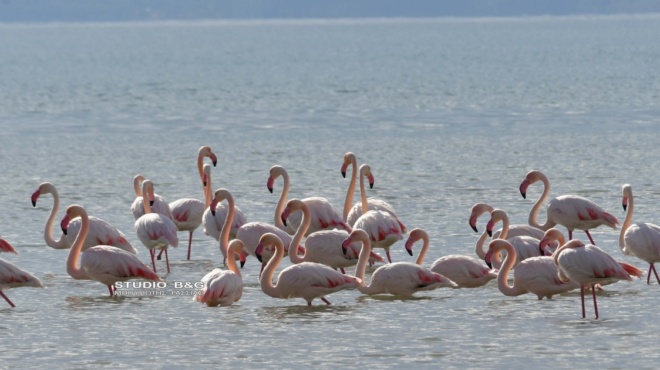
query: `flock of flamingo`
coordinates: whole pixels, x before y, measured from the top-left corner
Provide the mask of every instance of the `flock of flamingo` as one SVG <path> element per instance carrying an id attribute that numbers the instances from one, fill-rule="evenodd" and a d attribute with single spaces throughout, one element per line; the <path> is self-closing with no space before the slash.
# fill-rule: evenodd
<path id="1" fill-rule="evenodd" d="M 387 201 L 366 197 L 366 183 L 373 189 L 374 179 L 369 164 L 358 166 L 355 155 L 349 152 L 344 155 L 340 173 L 345 177 L 351 165 L 351 176 L 342 215 L 323 197 L 287 200 L 291 180 L 282 166 L 272 166 L 267 183 L 268 189 L 273 193 L 276 179 L 282 178 L 283 186 L 274 214 L 274 222 L 249 222 L 227 189 L 211 190 L 211 165 L 204 163 L 206 157 L 216 166 L 217 158 L 209 146 L 203 146 L 198 150 L 197 167 L 204 193 L 204 200 L 185 198 L 168 203 L 154 191 L 154 183 L 140 175 L 134 177 L 135 200 L 131 207 L 135 220 L 135 232 L 150 254 L 151 266 L 142 262 L 123 233 L 104 220 L 91 216 L 79 205 L 69 205 L 60 223 L 62 234 L 58 241 L 53 238 L 53 228 L 59 208 L 59 194 L 52 184 L 43 182 L 31 196 L 33 207 L 44 193 L 53 195 L 53 205 L 44 230 L 45 244 L 54 249 L 70 249 L 66 266 L 68 274 L 75 279 L 95 280 L 107 286 L 111 297 L 116 295 L 115 283 L 132 279 L 162 280 L 156 271 L 156 261 L 165 253 L 166 269 L 170 272 L 168 248 L 178 246 L 177 231 L 188 231 L 187 259 L 191 258 L 193 233 L 201 224 L 205 233 L 218 241 L 225 269 L 217 268 L 200 278 L 205 288 L 193 299 L 211 306 L 228 306 L 242 298 L 243 285 L 240 270 L 250 255 L 261 263 L 259 280 L 262 291 L 275 299 L 303 298 L 309 306 L 317 298 L 330 305 L 326 296 L 343 289 L 355 289 L 364 295 L 387 294 L 407 298 L 418 292 L 445 287 L 458 288 L 478 288 L 497 278 L 498 290 L 507 296 L 516 296 L 528 293 L 535 294 L 539 300 L 580 288 L 583 318 L 585 318 L 585 291 L 591 290 L 596 319 L 598 315 L 596 292 L 605 285 L 642 276 L 643 271 L 629 264 L 618 261 L 597 246 L 588 230 L 603 225 L 616 229 L 619 223 L 615 217 L 590 200 L 576 195 L 562 195 L 548 202 L 546 222 L 542 225 L 536 219 L 550 192 L 549 179 L 539 171 L 530 171 L 519 186 L 520 194 L 526 198 L 528 187 L 540 181 L 543 185 L 543 192 L 530 211 L 528 225 L 510 225 L 506 212 L 481 202 L 472 207 L 468 224 L 478 233 L 477 220 L 483 214 L 490 214 L 490 219 L 475 246 L 476 256 L 450 255 L 439 258 L 429 268 L 423 265 L 429 246 L 429 235 L 420 228 L 411 229 L 404 244 L 406 250 L 412 257 L 415 243 L 423 241 L 416 263 L 391 261 L 390 247 L 404 238 L 407 230 Z M 627 184 L 622 188 L 623 206 L 627 213 L 620 232 L 619 242 L 622 252 L 649 263 L 647 285 L 653 272 L 660 285 L 654 263 L 660 261 L 660 226 L 649 223 L 632 223 L 634 200 L 631 186 Z M 0 258 L 0 294 L 12 308 L 16 306 L 2 291 L 14 287 L 44 287 L 39 278 Z M 287 254 L 292 265 L 281 270 L 274 285 L 273 276 Z M 17 253 L 10 243 L 0 237 L 0 252 Z M 589 240 L 588 244 L 573 238 L 573 230 L 583 230 Z M 352 204 L 358 175 L 361 201 Z M 377 263 L 385 263 L 373 271 L 367 284 L 366 268 Z M 371 250 L 384 249 L 387 261 Z M 564 226 L 568 232 L 568 242 L 558 228 Z M 346 274 L 345 268 L 355 266 L 355 275 Z M 485 244 L 488 237 L 494 237 L 485 250 Z M 494 232 L 495 226 L 501 222 L 502 228 Z M 513 269 L 513 281 L 508 278 Z"/>

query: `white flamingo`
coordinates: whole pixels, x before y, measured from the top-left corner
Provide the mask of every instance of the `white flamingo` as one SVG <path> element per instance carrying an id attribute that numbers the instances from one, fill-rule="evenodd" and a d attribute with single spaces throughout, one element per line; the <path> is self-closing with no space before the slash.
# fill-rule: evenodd
<path id="1" fill-rule="evenodd" d="M 390 263 L 377 268 L 372 275 L 370 284 L 368 286 L 364 280 L 366 267 L 371 249 L 371 243 L 370 238 L 367 233 L 363 230 L 356 228 L 342 244 L 346 248 L 351 243 L 355 241 L 363 242 L 356 271 L 357 278 L 362 282 L 357 289 L 362 293 L 367 295 L 388 294 L 409 298 L 416 292 L 432 290 L 439 288 L 445 287 L 458 288 L 456 284 L 447 278 L 437 273 L 433 272 L 414 263 L 402 262 Z"/>
<path id="2" fill-rule="evenodd" d="M 188 245 L 187 260 L 190 260 L 192 240 L 194 231 L 202 224 L 202 218 L 204 213 L 210 202 L 210 189 L 207 184 L 203 170 L 203 161 L 206 157 L 210 158 L 215 166 L 217 162 L 217 158 L 209 146 L 203 146 L 199 148 L 196 162 L 199 175 L 202 182 L 202 188 L 205 200 L 203 201 L 193 198 L 182 198 L 169 203 L 169 207 L 172 213 L 172 219 L 176 226 L 178 231 L 189 231 L 189 240 Z"/>
<path id="3" fill-rule="evenodd" d="M 144 215 L 144 210 L 142 188 L 145 177 L 139 174 L 133 178 L 133 185 L 136 197 L 131 206 L 131 210 L 135 220 L 137 220 Z M 150 206 L 151 211 L 155 213 L 161 214 L 170 219 L 174 219 L 168 202 L 163 197 L 158 194 L 154 194 L 153 202 Z"/>
<path id="4" fill-rule="evenodd" d="M 220 233 L 230 208 L 223 204 L 224 203 L 217 202 L 214 214 L 208 206 L 204 212 L 202 223 L 204 228 L 204 233 L 213 237 L 216 241 L 220 241 Z M 238 206 L 234 206 L 234 215 L 229 232 L 229 240 L 234 239 L 239 228 L 248 222 L 245 215 Z M 205 163 L 203 170 L 209 194 L 209 206 L 212 199 L 210 191 L 212 185 L 211 174 L 211 166 Z"/>
<path id="5" fill-rule="evenodd" d="M 459 287 L 470 288 L 479 287 L 484 285 L 497 277 L 497 272 L 489 268 L 482 262 L 472 257 L 461 255 L 448 255 L 437 259 L 431 266 L 430 270 L 443 276 L 456 283 Z M 422 248 L 416 262 L 419 266 L 423 265 L 424 259 L 429 247 L 429 236 L 423 229 L 415 228 L 409 234 L 405 247 L 409 255 L 413 256 L 412 247 L 419 240 L 423 241 Z"/>
<path id="6" fill-rule="evenodd" d="M 90 228 L 89 218 L 84 208 L 78 205 L 72 205 L 67 208 L 66 213 L 61 222 L 61 227 L 66 228 L 72 219 L 80 217 L 82 225 L 79 233 L 70 250 L 67 262 L 67 271 L 73 279 L 91 279 L 108 286 L 110 297 L 115 295 L 114 283 L 131 279 L 145 279 L 155 281 L 160 281 L 160 277 L 134 255 L 116 247 L 105 245 L 97 245 L 82 252 L 83 242 Z M 80 258 L 80 267 L 77 266 Z"/>
<path id="7" fill-rule="evenodd" d="M 391 246 L 397 241 L 403 239 L 403 232 L 401 224 L 396 217 L 387 212 L 376 210 L 369 210 L 365 193 L 364 178 L 369 180 L 370 187 L 373 187 L 374 179 L 369 165 L 365 164 L 360 166 L 360 182 L 361 202 L 363 213 L 358 219 L 353 226 L 354 229 L 362 229 L 369 235 L 371 242 L 370 248 L 381 248 L 385 249 L 389 264 L 392 262 L 389 250 Z"/>
<path id="8" fill-rule="evenodd" d="M 45 241 L 48 246 L 55 249 L 69 249 L 79 232 L 81 225 L 80 219 L 75 219 L 70 222 L 67 230 L 63 230 L 63 233 L 57 241 L 53 238 L 53 226 L 59 209 L 60 201 L 58 192 L 54 185 L 48 182 L 41 183 L 37 190 L 32 194 L 31 199 L 33 206 L 35 207 L 40 196 L 44 194 L 52 194 L 54 203 L 46 223 L 44 234 Z M 137 251 L 126 238 L 124 234 L 111 224 L 104 220 L 93 216 L 89 216 L 90 229 L 84 241 L 82 249 L 84 251 L 91 247 L 98 245 L 111 245 L 127 251 L 133 254 L 137 254 Z"/>
<path id="9" fill-rule="evenodd" d="M 340 215 L 325 197 L 309 197 L 303 199 L 309 210 L 309 218 L 310 224 L 308 229 L 306 235 L 323 230 L 339 229 L 347 231 L 352 230 L 349 226 L 345 224 Z M 280 215 L 285 206 L 290 187 L 290 179 L 288 173 L 284 167 L 277 165 L 270 167 L 269 176 L 267 183 L 267 188 L 273 194 L 274 182 L 281 176 L 283 180 L 283 187 L 276 208 L 274 220 L 274 225 L 290 234 L 295 233 L 301 223 L 302 214 L 298 213 L 294 213 L 289 216 L 288 225 L 283 225 Z"/>
<path id="10" fill-rule="evenodd" d="M 16 306 L 6 295 L 3 290 L 20 287 L 39 287 L 43 288 L 43 285 L 39 279 L 30 273 L 17 267 L 8 261 L 0 258 L 0 296 L 2 296 L 12 308 Z M 18 254 L 11 244 L 0 237 L 0 252 L 2 252 Z"/>
<path id="11" fill-rule="evenodd" d="M 595 244 L 589 232 L 590 229 L 603 225 L 616 229 L 619 222 L 616 217 L 607 212 L 594 202 L 586 198 L 575 195 L 563 195 L 555 198 L 550 201 L 547 207 L 547 219 L 544 225 L 540 225 L 537 218 L 539 212 L 549 194 L 550 188 L 549 180 L 544 174 L 535 170 L 528 173 L 519 188 L 521 194 L 525 199 L 528 187 L 538 181 L 542 182 L 544 186 L 543 192 L 532 208 L 529 215 L 529 224 L 544 231 L 545 231 L 558 224 L 567 228 L 569 235 L 569 241 L 573 236 L 573 230 L 577 229 L 584 230 L 592 244 Z"/>
<path id="12" fill-rule="evenodd" d="M 654 265 L 655 262 L 660 262 L 660 226 L 650 223 L 638 223 L 632 224 L 632 218 L 634 211 L 634 199 L 631 185 L 625 184 L 622 188 L 623 198 L 622 203 L 623 207 L 627 212 L 624 222 L 621 228 L 619 239 L 619 246 L 624 254 L 634 256 L 648 263 L 649 267 L 647 278 L 647 284 L 650 284 L 651 271 L 655 274 L 656 279 L 660 285 L 660 279 Z"/>
<path id="13" fill-rule="evenodd" d="M 572 240 L 557 249 L 553 255 L 554 262 L 557 266 L 559 271 L 558 274 L 560 280 L 565 282 L 571 280 L 579 284 L 581 291 L 582 313 L 582 318 L 586 317 L 585 311 L 584 296 L 585 287 L 591 286 L 595 313 L 595 318 L 598 319 L 599 315 L 597 306 L 595 289 L 596 285 L 601 285 L 610 284 L 621 280 L 632 281 L 631 277 L 635 277 L 639 278 L 643 275 L 643 271 L 633 266 L 626 263 L 616 261 L 608 254 L 596 246 L 591 244 L 585 245 L 581 240 Z"/>
<path id="14" fill-rule="evenodd" d="M 155 258 L 155 249 L 165 250 L 167 268 L 167 272 L 170 273 L 169 260 L 167 250 L 168 246 L 178 247 L 178 241 L 176 226 L 172 220 L 161 214 L 152 212 L 150 205 L 154 198 L 154 188 L 153 183 L 149 180 L 144 180 L 142 184 L 143 188 L 142 194 L 147 200 L 142 202 L 146 213 L 135 222 L 135 229 L 139 239 L 149 250 L 154 272 L 156 271 Z"/>
<path id="15" fill-rule="evenodd" d="M 353 200 L 358 172 L 356 156 L 351 151 L 344 154 L 341 170 L 341 174 L 345 179 L 348 166 L 350 165 L 352 170 L 349 186 L 347 190 L 343 212 L 343 219 L 351 228 L 363 213 L 362 202 L 353 205 Z M 390 214 L 396 219 L 400 226 L 402 233 L 406 233 L 406 227 L 398 218 L 394 209 L 390 204 L 383 200 L 371 197 L 366 200 L 368 210 L 379 210 Z M 363 188 L 361 183 L 361 197 L 366 198 Z M 373 181 L 371 181 L 369 186 L 373 187 Z"/>
<path id="16" fill-rule="evenodd" d="M 361 280 L 353 276 L 343 274 L 325 265 L 316 263 L 306 262 L 289 266 L 281 271 L 278 276 L 275 286 L 272 281 L 274 273 L 284 256 L 284 246 L 282 241 L 276 234 L 266 233 L 260 239 L 256 252 L 257 258 L 261 261 L 262 252 L 271 247 L 275 246 L 275 255 L 268 262 L 259 279 L 262 291 L 266 294 L 274 298 L 288 299 L 293 298 L 304 298 L 310 307 L 314 299 L 319 298 L 329 305 L 330 303 L 325 296 L 344 289 L 353 289 L 360 286 Z"/>
<path id="17" fill-rule="evenodd" d="M 301 257 L 298 253 L 289 252 L 290 261 L 295 264 L 306 262 L 320 263 L 345 273 L 345 268 L 356 264 L 361 244 L 357 242 L 350 245 L 351 253 L 343 253 L 342 248 L 342 243 L 350 234 L 344 230 L 323 230 L 312 233 L 307 236 L 304 245 L 302 245 L 302 240 L 310 224 L 310 212 L 309 208 L 305 202 L 297 199 L 293 199 L 288 201 L 286 206 L 282 212 L 281 218 L 284 225 L 286 225 L 290 216 L 299 212 L 302 213 L 302 218 L 292 240 L 293 245 L 300 245 L 304 247 L 304 253 Z M 383 262 L 383 258 L 372 252 L 371 257 L 373 261 Z"/>

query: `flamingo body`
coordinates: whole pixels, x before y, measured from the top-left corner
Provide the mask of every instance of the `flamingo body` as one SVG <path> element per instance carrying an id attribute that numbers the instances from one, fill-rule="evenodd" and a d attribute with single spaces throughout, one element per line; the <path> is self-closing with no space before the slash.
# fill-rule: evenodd
<path id="1" fill-rule="evenodd" d="M 627 212 L 626 217 L 622 226 L 619 239 L 619 245 L 624 254 L 634 256 L 648 263 L 649 267 L 647 278 L 647 284 L 650 284 L 651 273 L 654 273 L 659 284 L 660 284 L 660 279 L 653 263 L 660 262 L 660 226 L 650 223 L 638 223 L 632 224 L 632 218 L 634 210 L 634 199 L 631 185 L 625 183 L 622 188 L 623 196 L 623 207 Z"/>
<path id="2" fill-rule="evenodd" d="M 8 289 L 22 287 L 39 287 L 43 288 L 43 285 L 39 279 L 27 271 L 21 269 L 9 262 L 1 258 L 0 259 L 0 294 L 7 302 L 11 307 L 15 307 L 14 303 L 7 297 L 3 291 Z"/>
<path id="3" fill-rule="evenodd" d="M 497 273 L 492 270 L 476 259 L 468 256 L 454 255 L 449 255 L 438 258 L 431 266 L 430 270 L 447 278 L 457 284 L 459 287 L 468 288 L 481 287 L 497 277 Z"/>

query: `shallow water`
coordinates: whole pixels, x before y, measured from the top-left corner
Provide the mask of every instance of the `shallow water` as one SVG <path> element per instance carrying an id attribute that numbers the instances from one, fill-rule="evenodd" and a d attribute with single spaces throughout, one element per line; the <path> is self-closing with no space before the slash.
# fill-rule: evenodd
<path id="1" fill-rule="evenodd" d="M 244 295 L 235 306 L 208 308 L 192 301 L 190 296 L 107 297 L 107 288 L 95 282 L 72 280 L 65 271 L 66 251 L 45 248 L 42 230 L 53 200 L 44 195 L 35 209 L 28 198 L 43 180 L 58 187 L 63 207 L 76 202 L 124 231 L 145 262 L 149 255 L 134 233 L 130 205 L 133 200 L 132 177 L 140 172 L 155 182 L 157 192 L 170 201 L 183 197 L 202 197 L 194 165 L 198 146 L 210 145 L 220 158 L 213 174 L 214 188 L 227 187 L 250 221 L 272 222 L 277 197 L 265 187 L 269 167 L 277 163 L 287 168 L 292 179 L 291 197 L 325 196 L 340 210 L 348 182 L 339 173 L 343 153 L 353 150 L 360 163 L 370 163 L 377 182 L 370 194 L 388 200 L 408 227 L 428 230 L 432 244 L 426 263 L 447 254 L 473 254 L 477 236 L 466 223 L 472 204 L 484 201 L 507 211 L 513 223 L 524 223 L 541 186 L 533 185 L 523 200 L 517 189 L 528 170 L 541 169 L 551 179 L 551 196 L 569 193 L 590 197 L 622 220 L 621 184 L 632 183 L 637 203 L 635 220 L 653 222 L 660 192 L 656 190 L 660 88 L 656 75 L 660 30 L 656 17 L 445 20 L 242 22 L 52 25 L 1 25 L 0 153 L 5 175 L 0 178 L 1 233 L 21 254 L 2 257 L 37 275 L 47 288 L 7 290 L 17 308 L 0 305 L 1 363 L 11 367 L 165 367 L 226 365 L 255 368 L 314 367 L 517 368 L 541 367 L 582 368 L 655 367 L 656 306 L 659 302 L 658 286 L 640 281 L 610 285 L 598 297 L 601 318 L 595 321 L 591 305 L 587 305 L 587 319 L 581 319 L 579 291 L 539 302 L 535 296 L 504 297 L 493 282 L 481 289 L 433 290 L 411 300 L 364 296 L 353 290 L 328 296 L 333 305 L 306 307 L 303 300 L 277 300 L 264 295 L 257 284 L 258 264 L 251 258 L 243 269 Z M 195 282 L 221 262 L 216 243 L 197 229 L 191 261 L 185 261 L 185 247 L 170 251 L 171 273 L 163 277 L 168 282 Z M 644 263 L 619 252 L 617 230 L 598 228 L 592 233 L 598 244 L 616 258 L 647 270 Z M 394 261 L 412 261 L 400 242 L 391 248 Z M 179 233 L 182 247 L 188 234 Z M 479 220 L 480 231 L 488 220 Z"/>

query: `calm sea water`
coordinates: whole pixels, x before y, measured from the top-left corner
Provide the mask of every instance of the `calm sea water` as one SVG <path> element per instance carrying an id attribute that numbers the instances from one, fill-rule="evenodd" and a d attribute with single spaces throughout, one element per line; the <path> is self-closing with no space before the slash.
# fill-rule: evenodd
<path id="1" fill-rule="evenodd" d="M 279 163 L 290 171 L 293 197 L 324 196 L 340 209 L 348 182 L 339 175 L 343 152 L 352 151 L 375 171 L 376 185 L 370 195 L 388 199 L 408 226 L 427 229 L 432 243 L 426 264 L 446 254 L 472 254 L 477 236 L 466 223 L 472 204 L 485 201 L 508 212 L 513 223 L 524 223 L 540 187 L 532 186 L 525 201 L 516 188 L 530 169 L 544 170 L 552 182 L 551 195 L 571 193 L 590 197 L 622 220 L 621 184 L 632 183 L 637 198 L 637 221 L 657 222 L 660 85 L 657 66 L 660 55 L 659 16 L 604 18 L 385 20 L 104 24 L 0 25 L 0 159 L 2 163 L 0 233 L 20 251 L 18 256 L 1 256 L 37 275 L 48 288 L 7 290 L 17 307 L 0 306 L 0 367 L 194 367 L 227 366 L 258 368 L 346 367 L 481 368 L 657 368 L 655 341 L 660 327 L 656 309 L 660 302 L 660 287 L 640 281 L 610 285 L 599 296 L 600 319 L 581 319 L 579 292 L 539 301 L 534 296 L 504 297 L 494 282 L 480 289 L 436 290 L 410 300 L 363 296 L 352 290 L 329 295 L 332 306 L 307 307 L 303 300 L 277 300 L 264 295 L 258 286 L 258 264 L 251 258 L 243 270 L 244 296 L 234 307 L 208 308 L 181 296 L 108 298 L 106 287 L 95 282 L 75 281 L 66 274 L 67 251 L 48 249 L 43 240 L 43 228 L 52 203 L 47 195 L 33 209 L 29 196 L 43 180 L 57 185 L 64 206 L 76 203 L 121 228 L 146 262 L 148 254 L 135 235 L 129 206 L 133 200 L 132 177 L 139 172 L 156 182 L 156 191 L 171 201 L 183 197 L 202 197 L 194 165 L 198 147 L 209 144 L 220 158 L 214 173 L 214 187 L 227 187 L 250 220 L 271 222 L 276 199 L 265 187 L 269 167 Z M 165 277 L 166 282 L 196 281 L 221 262 L 216 242 L 198 230 L 195 235 L 192 261 L 185 261 L 184 247 L 171 251 L 172 272 Z M 598 229 L 592 233 L 601 246 L 617 258 L 645 269 L 647 265 L 619 252 L 618 230 Z M 412 261 L 400 242 L 391 249 L 395 261 Z"/>

